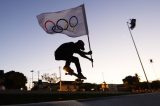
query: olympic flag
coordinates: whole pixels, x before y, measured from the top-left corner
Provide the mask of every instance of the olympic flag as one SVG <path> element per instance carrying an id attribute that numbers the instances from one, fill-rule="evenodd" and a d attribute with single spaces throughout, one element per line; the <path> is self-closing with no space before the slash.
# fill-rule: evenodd
<path id="1" fill-rule="evenodd" d="M 84 4 L 83 4 L 79 6 L 74 8 L 69 9 L 56 12 L 43 13 L 37 16 L 38 21 L 40 25 L 43 29 L 45 31 L 49 34 L 63 33 L 64 34 L 68 35 L 70 37 L 78 37 L 84 35 L 88 35 L 88 30 L 86 17 Z"/>

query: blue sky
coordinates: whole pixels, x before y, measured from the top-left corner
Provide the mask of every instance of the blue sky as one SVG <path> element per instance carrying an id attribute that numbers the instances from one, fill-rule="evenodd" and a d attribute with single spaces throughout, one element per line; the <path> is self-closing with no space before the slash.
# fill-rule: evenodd
<path id="1" fill-rule="evenodd" d="M 104 79 L 107 83 L 122 83 L 122 79 L 129 75 L 133 75 L 137 72 L 143 82 L 145 79 L 144 75 L 130 36 L 126 23 L 130 18 L 137 18 L 137 24 L 136 28 L 132 32 L 134 37 L 145 69 L 148 77 L 149 81 L 160 79 L 160 54 L 160 29 L 160 16 L 159 9 L 160 1 L 158 0 L 150 1 L 152 0 L 99 0 L 101 1 L 95 0 L 45 0 L 0 0 L 0 45 L 0 58 L 1 60 L 0 65 L 0 69 L 5 70 L 5 72 L 12 70 L 18 71 L 24 73 L 29 80 L 31 77 L 31 70 L 34 70 L 34 80 L 37 80 L 37 71 L 40 71 L 40 74 L 47 73 L 56 73 L 59 77 L 59 66 L 63 67 L 64 63 L 63 61 L 56 61 L 54 58 L 54 52 L 58 46 L 65 42 L 69 42 L 71 41 L 75 42 L 80 39 L 86 43 L 85 47 L 87 52 L 89 49 L 87 40 L 87 36 L 84 36 L 76 38 L 71 38 L 67 36 L 62 34 L 58 34 L 50 35 L 44 32 L 42 28 L 39 25 L 36 16 L 41 13 L 48 12 L 54 12 L 71 8 L 78 6 L 84 3 L 85 5 L 86 12 L 88 24 L 91 47 L 93 52 L 94 66 L 92 69 L 90 61 L 84 59 L 77 55 L 80 59 L 82 70 L 84 74 L 87 78 L 86 82 L 99 83 L 103 82 L 103 75 Z M 62 80 L 73 80 L 76 78 L 74 77 L 64 75 L 64 71 L 62 69 Z M 152 64 L 149 63 L 149 59 L 154 59 Z M 74 64 L 70 65 L 74 70 L 75 68 Z"/>

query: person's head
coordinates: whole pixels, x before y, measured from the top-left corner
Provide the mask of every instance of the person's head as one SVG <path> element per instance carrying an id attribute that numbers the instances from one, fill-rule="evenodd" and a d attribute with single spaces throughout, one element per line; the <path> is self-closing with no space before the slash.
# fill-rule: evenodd
<path id="1" fill-rule="evenodd" d="M 78 40 L 76 43 L 77 47 L 82 50 L 85 50 L 84 46 L 84 42 L 82 40 Z"/>

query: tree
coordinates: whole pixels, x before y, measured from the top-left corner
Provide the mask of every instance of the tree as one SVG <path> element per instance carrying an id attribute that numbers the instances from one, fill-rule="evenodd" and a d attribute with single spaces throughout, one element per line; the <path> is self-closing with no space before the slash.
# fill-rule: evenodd
<path id="1" fill-rule="evenodd" d="M 3 90 L 5 90 L 4 81 L 4 70 L 0 70 L 0 91 Z"/>
<path id="2" fill-rule="evenodd" d="M 4 84 L 4 70 L 0 70 L 0 86 Z"/>
<path id="3" fill-rule="evenodd" d="M 148 86 L 147 82 L 141 82 L 139 85 L 140 89 L 143 90 L 148 89 Z"/>
<path id="4" fill-rule="evenodd" d="M 27 79 L 25 75 L 24 77 L 24 74 L 19 72 L 11 71 L 8 72 L 4 74 L 4 80 L 5 78 L 4 83 L 4 84 L 7 90 L 8 89 L 17 89 L 24 88 L 25 89 L 26 88 L 25 84 L 27 83 Z"/>
<path id="5" fill-rule="evenodd" d="M 129 90 L 133 90 L 138 88 L 140 79 L 138 75 L 139 74 L 135 74 L 135 76 L 128 76 L 123 79 L 123 82 L 125 85 Z"/>
<path id="6" fill-rule="evenodd" d="M 160 81 L 158 80 L 154 80 L 156 81 L 152 81 L 151 85 L 152 89 L 159 89 L 160 87 Z"/>
<path id="7" fill-rule="evenodd" d="M 58 78 L 56 73 L 51 74 L 47 73 L 45 73 L 42 75 L 42 79 L 48 81 L 50 83 L 55 83 L 59 81 L 59 76 Z"/>
<path id="8" fill-rule="evenodd" d="M 50 83 L 50 86 L 49 87 L 51 92 L 52 88 L 51 86 L 52 84 L 53 83 L 57 83 L 60 79 L 61 78 L 56 76 L 58 75 L 55 73 L 51 74 L 47 73 L 45 73 L 42 75 L 42 79 L 45 80 Z"/>

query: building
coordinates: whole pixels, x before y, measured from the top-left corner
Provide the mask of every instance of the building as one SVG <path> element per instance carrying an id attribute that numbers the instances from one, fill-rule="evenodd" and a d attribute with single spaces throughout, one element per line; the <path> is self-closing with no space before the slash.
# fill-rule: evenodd
<path id="1" fill-rule="evenodd" d="M 74 81 L 60 81 L 57 83 L 61 86 L 60 87 L 58 91 L 72 91 L 73 92 L 78 90 L 79 89 L 78 84 Z"/>
<path id="2" fill-rule="evenodd" d="M 73 92 L 78 90 L 79 89 L 78 84 L 74 81 L 60 81 L 57 83 L 53 83 L 43 82 L 40 80 L 41 81 L 36 81 L 32 82 L 34 83 L 34 85 L 32 89 L 33 90 L 44 90 L 48 91 L 46 90 L 51 91 L 61 91 L 65 92 L 69 91 Z"/>

